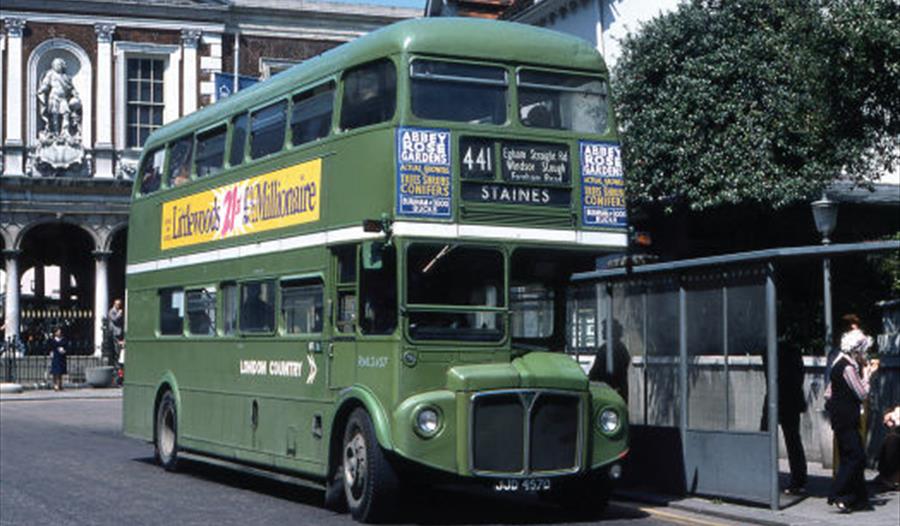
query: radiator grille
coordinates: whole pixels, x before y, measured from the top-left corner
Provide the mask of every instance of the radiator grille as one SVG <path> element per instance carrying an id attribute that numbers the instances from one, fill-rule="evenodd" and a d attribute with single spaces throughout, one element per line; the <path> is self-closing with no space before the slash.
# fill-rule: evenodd
<path id="1" fill-rule="evenodd" d="M 546 472 L 577 471 L 581 445 L 580 428 L 580 397 L 574 394 L 550 391 L 518 390 L 478 394 L 472 398 L 472 417 L 470 430 L 473 472 L 492 473 L 526 474 Z"/>

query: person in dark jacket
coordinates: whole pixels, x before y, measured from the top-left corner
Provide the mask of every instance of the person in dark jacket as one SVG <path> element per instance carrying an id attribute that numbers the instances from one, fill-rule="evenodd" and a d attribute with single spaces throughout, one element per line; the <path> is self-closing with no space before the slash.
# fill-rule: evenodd
<path id="1" fill-rule="evenodd" d="M 51 348 L 51 360 L 50 371 L 53 381 L 53 389 L 57 391 L 62 390 L 62 376 L 67 374 L 67 358 L 68 344 L 67 340 L 63 337 L 63 333 L 61 328 L 57 327 L 54 332 L 54 335 L 50 342 Z"/>
<path id="2" fill-rule="evenodd" d="M 800 433 L 800 415 L 807 410 L 807 406 L 803 389 L 805 373 L 800 349 L 793 345 L 789 345 L 779 350 L 778 371 L 778 417 L 784 436 L 789 462 L 791 477 L 791 481 L 784 493 L 793 494 L 799 494 L 803 492 L 807 481 L 807 463 Z"/>
<path id="3" fill-rule="evenodd" d="M 842 318 L 847 329 L 841 338 L 840 352 L 831 367 L 830 382 L 825 394 L 827 400 L 826 407 L 829 412 L 839 454 L 840 464 L 833 480 L 828 502 L 836 505 L 841 512 L 848 513 L 855 509 L 863 509 L 869 507 L 868 494 L 865 483 L 865 452 L 859 430 L 861 403 L 868 397 L 870 378 L 878 368 L 877 362 L 865 363 L 865 353 L 872 344 L 872 338 L 867 336 L 859 329 L 859 318 L 851 314 Z"/>

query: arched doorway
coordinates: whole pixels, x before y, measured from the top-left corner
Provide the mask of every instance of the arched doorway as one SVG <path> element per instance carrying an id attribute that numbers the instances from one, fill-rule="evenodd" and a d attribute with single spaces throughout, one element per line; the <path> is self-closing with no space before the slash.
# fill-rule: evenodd
<path id="1" fill-rule="evenodd" d="M 21 252 L 20 265 L 22 272 L 19 285 L 20 297 L 20 335 L 25 346 L 27 354 L 45 354 L 46 350 L 44 344 L 55 326 L 62 327 L 66 336 L 70 340 L 71 354 L 91 354 L 93 350 L 92 344 L 94 281 L 94 259 L 92 253 L 96 245 L 91 235 L 85 229 L 61 221 L 36 225 L 25 233 L 20 245 Z"/>

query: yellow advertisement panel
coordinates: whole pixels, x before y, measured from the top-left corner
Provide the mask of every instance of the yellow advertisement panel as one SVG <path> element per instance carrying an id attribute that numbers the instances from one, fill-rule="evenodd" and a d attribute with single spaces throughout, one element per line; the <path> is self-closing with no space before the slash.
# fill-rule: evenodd
<path id="1" fill-rule="evenodd" d="M 316 159 L 276 171 L 164 203 L 162 209 L 161 249 L 165 250 L 317 221 L 320 217 L 320 207 L 321 159 Z"/>

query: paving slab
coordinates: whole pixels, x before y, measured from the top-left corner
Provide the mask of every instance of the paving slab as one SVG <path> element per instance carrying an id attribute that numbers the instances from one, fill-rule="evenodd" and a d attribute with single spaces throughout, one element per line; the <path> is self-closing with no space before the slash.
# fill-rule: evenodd
<path id="1" fill-rule="evenodd" d="M 622 490 L 616 493 L 618 498 L 651 503 L 706 516 L 712 516 L 748 524 L 756 524 L 767 526 L 900 526 L 900 491 L 889 490 L 872 483 L 869 486 L 872 509 L 845 514 L 839 513 L 836 508 L 827 504 L 827 497 L 832 475 L 830 469 L 824 469 L 818 464 L 809 464 L 809 480 L 804 497 L 782 498 L 782 509 L 775 511 L 763 506 L 695 496 L 679 497 L 639 491 Z M 872 481 L 878 473 L 874 471 L 867 470 L 866 479 Z"/>
<path id="2" fill-rule="evenodd" d="M 12 390 L 8 391 L 0 391 L 0 402 L 29 401 L 64 400 L 69 399 L 114 399 L 122 397 L 122 389 L 118 387 L 98 388 L 94 388 L 80 384 L 69 384 L 64 386 L 64 389 L 60 391 L 55 391 L 51 389 L 29 389 L 27 385 L 23 390 L 16 392 Z"/>

